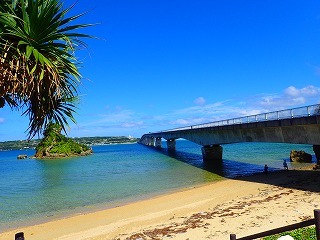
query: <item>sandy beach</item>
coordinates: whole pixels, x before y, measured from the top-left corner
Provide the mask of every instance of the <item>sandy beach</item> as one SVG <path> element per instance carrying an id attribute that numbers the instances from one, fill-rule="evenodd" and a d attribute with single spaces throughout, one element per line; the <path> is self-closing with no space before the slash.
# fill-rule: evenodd
<path id="1" fill-rule="evenodd" d="M 0 234 L 0 240 L 13 239 L 16 232 L 24 231 L 26 240 L 57 239 L 69 240 L 74 239 L 90 239 L 94 240 L 105 239 L 121 240 L 126 239 L 181 239 L 185 240 L 214 239 L 229 239 L 229 233 L 235 233 L 239 237 L 248 235 L 299 222 L 313 217 L 313 210 L 320 208 L 320 172 L 311 170 L 285 170 L 277 172 L 273 172 L 235 179 L 229 179 L 210 184 L 173 193 L 101 211 L 73 216 L 66 218 L 37 225 L 25 227 L 6 232 Z"/>

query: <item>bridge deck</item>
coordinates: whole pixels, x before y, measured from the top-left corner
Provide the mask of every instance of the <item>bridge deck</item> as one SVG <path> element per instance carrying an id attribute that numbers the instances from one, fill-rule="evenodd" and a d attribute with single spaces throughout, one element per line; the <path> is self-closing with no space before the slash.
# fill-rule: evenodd
<path id="1" fill-rule="evenodd" d="M 310 144 L 316 146 L 320 146 L 320 124 L 319 105 L 312 105 L 305 107 L 263 114 L 264 118 L 260 119 L 259 115 L 245 117 L 191 126 L 179 128 L 163 131 L 145 134 L 140 138 L 140 143 L 150 146 L 154 146 L 161 147 L 161 138 L 167 139 L 168 148 L 175 149 L 175 140 L 181 138 L 194 142 L 207 148 L 223 144 L 243 142 L 276 142 L 283 143 Z M 277 116 L 276 120 L 270 117 L 270 116 Z M 289 116 L 283 114 L 283 112 L 289 113 Z M 252 122 L 250 119 L 256 119 Z"/>

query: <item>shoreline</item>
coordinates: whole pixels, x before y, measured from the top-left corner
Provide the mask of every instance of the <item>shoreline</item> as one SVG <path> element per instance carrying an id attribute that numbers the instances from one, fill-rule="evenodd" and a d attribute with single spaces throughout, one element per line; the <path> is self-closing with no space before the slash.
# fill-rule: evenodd
<path id="1" fill-rule="evenodd" d="M 65 210 L 56 212 L 54 216 L 52 215 L 32 217 L 21 221 L 11 221 L 8 225 L 13 224 L 9 227 L 0 227 L 0 232 L 9 232 L 16 229 L 20 229 L 36 225 L 45 224 L 49 222 L 56 221 L 73 217 L 102 211 L 120 207 L 138 202 L 149 200 L 159 197 L 173 194 L 181 192 L 214 184 L 217 182 L 229 180 L 235 180 L 262 174 L 263 173 L 253 173 L 253 174 L 238 176 L 232 178 L 224 177 L 217 179 L 213 182 L 202 183 L 185 187 L 178 187 L 167 190 L 160 191 L 133 197 L 128 197 L 124 199 L 119 200 L 115 200 L 111 202 L 94 204 L 95 205 L 79 206 L 71 210 Z M 276 172 L 281 171 L 280 169 L 276 169 L 269 172 Z M 37 159 L 40 160 L 51 160 L 49 159 Z M 311 169 L 311 167 L 307 167 L 307 169 Z"/>
<path id="2" fill-rule="evenodd" d="M 25 221 L 15 221 L 11 222 L 12 226 L 0 228 L 0 240 L 1 238 L 1 233 L 11 232 L 17 229 L 27 228 L 32 226 L 45 224 L 50 222 L 57 221 L 70 218 L 108 210 L 121 207 L 139 202 L 151 200 L 159 197 L 173 194 L 213 184 L 217 182 L 224 181 L 232 178 L 221 177 L 221 179 L 216 180 L 213 182 L 197 184 L 192 186 L 184 187 L 178 187 L 167 190 L 160 191 L 133 197 L 128 197 L 124 199 L 111 201 L 106 203 L 100 203 L 92 205 L 83 206 L 79 206 L 71 210 L 65 210 L 56 212 L 55 216 L 52 215 L 35 217 L 30 218 Z M 48 160 L 46 159 L 40 159 L 43 160 Z"/>
<path id="3" fill-rule="evenodd" d="M 107 209 L 84 213 L 79 213 L 69 217 L 58 219 L 40 224 L 13 229 L 0 234 L 0 239 L 12 239 L 15 232 L 24 231 L 26 239 L 118 239 L 152 239 L 147 237 L 152 235 L 157 239 L 161 239 L 166 236 L 171 236 L 170 239 L 207 239 L 228 239 L 229 233 L 235 233 L 239 237 L 301 221 L 312 217 L 314 208 L 320 208 L 320 171 L 302 170 L 282 170 L 265 174 L 260 174 L 223 180 L 212 183 L 155 196 Z"/>

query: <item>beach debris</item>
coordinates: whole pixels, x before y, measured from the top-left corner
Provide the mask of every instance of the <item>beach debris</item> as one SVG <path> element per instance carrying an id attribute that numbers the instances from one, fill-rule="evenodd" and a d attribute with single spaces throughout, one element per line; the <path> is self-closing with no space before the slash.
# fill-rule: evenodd
<path id="1" fill-rule="evenodd" d="M 304 151 L 300 151 L 292 150 L 290 153 L 290 161 L 293 162 L 304 162 L 311 163 L 312 161 L 312 155 L 307 153 Z"/>
<path id="2" fill-rule="evenodd" d="M 196 231 L 202 229 L 206 234 L 206 239 L 218 239 L 218 236 L 229 235 L 231 230 L 225 231 L 223 230 L 230 227 L 229 223 L 238 221 L 235 231 L 242 230 L 242 232 L 246 231 L 250 228 L 260 229 L 266 223 L 279 223 L 274 217 L 275 211 L 285 211 L 277 216 L 283 220 L 282 224 L 286 225 L 301 221 L 310 220 L 313 216 L 307 214 L 295 204 L 297 202 L 313 209 L 320 205 L 318 195 L 312 196 L 309 194 L 320 192 L 320 185 L 316 183 L 320 182 L 320 176 L 317 172 L 301 171 L 299 173 L 292 171 L 285 175 L 290 176 L 282 179 L 278 186 L 272 184 L 259 189 L 258 193 L 245 195 L 240 198 L 234 199 L 212 206 L 205 211 L 201 211 L 185 216 L 175 215 L 175 222 L 171 221 L 167 223 L 159 225 L 154 225 L 141 229 L 136 232 L 122 234 L 113 240 L 149 240 L 172 239 L 181 234 L 178 239 L 187 239 L 188 233 L 192 234 Z M 269 207 L 275 204 L 278 204 L 275 209 Z M 268 211 L 258 212 L 263 208 L 268 209 Z M 284 197 L 284 205 L 279 201 Z M 289 211 L 291 216 L 289 221 L 288 215 Z M 278 175 L 283 177 L 283 172 Z M 279 240 L 286 240 L 284 237 Z M 249 218 L 244 216 L 249 214 Z M 239 220 L 239 217 L 245 221 Z M 219 239 L 227 239 L 222 237 Z M 292 240 L 292 238 L 287 239 Z"/>

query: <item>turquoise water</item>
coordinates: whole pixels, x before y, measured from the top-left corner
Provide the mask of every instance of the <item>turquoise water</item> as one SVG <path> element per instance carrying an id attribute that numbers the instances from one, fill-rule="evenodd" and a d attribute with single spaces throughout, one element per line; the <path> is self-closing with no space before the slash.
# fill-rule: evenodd
<path id="1" fill-rule="evenodd" d="M 281 168 L 283 159 L 288 159 L 291 150 L 303 150 L 314 155 L 311 145 L 300 145 L 269 143 L 244 143 L 223 145 L 223 164 L 207 165 L 203 163 L 201 153 L 201 146 L 187 141 L 177 141 L 177 151 L 173 154 L 169 154 L 165 148 L 158 150 L 138 144 L 128 144 L 97 146 L 93 146 L 94 154 L 86 157 L 52 160 L 37 160 L 33 159 L 17 160 L 18 154 L 26 154 L 30 156 L 34 154 L 34 150 L 8 151 L 0 151 L 0 230 L 12 228 L 17 226 L 49 220 L 80 212 L 90 211 L 110 207 L 163 193 L 216 181 L 225 178 L 232 178 L 238 176 L 251 174 L 262 171 L 264 164 L 268 164 L 271 171 Z M 289 167 L 298 167 L 302 165 L 292 166 L 289 162 Z"/>

